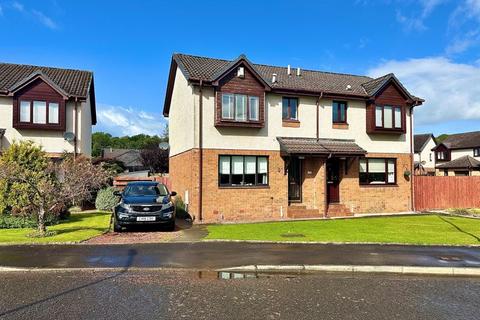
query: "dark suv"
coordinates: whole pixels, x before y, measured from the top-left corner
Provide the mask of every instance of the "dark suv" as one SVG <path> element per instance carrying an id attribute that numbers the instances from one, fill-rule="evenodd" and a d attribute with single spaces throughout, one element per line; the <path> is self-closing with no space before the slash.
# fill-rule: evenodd
<path id="1" fill-rule="evenodd" d="M 176 195 L 176 192 L 169 192 L 166 186 L 157 182 L 144 181 L 140 182 L 129 182 L 123 191 L 115 194 L 121 197 L 121 201 L 114 209 L 114 231 L 118 232 L 122 231 L 122 227 L 137 225 L 162 225 L 166 226 L 168 230 L 173 231 L 175 228 L 175 218 L 176 212 L 174 203 L 172 201 L 171 197 Z"/>

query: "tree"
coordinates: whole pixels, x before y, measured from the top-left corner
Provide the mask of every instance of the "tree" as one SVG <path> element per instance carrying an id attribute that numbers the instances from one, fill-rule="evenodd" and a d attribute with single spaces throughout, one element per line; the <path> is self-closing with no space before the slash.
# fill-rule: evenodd
<path id="1" fill-rule="evenodd" d="M 46 232 L 45 217 L 47 213 L 57 215 L 69 206 L 91 198 L 93 193 L 105 185 L 111 175 L 100 166 L 94 166 L 89 159 L 78 157 L 74 159 L 71 155 L 67 155 L 60 163 L 54 163 L 47 158 L 45 152 L 31 142 L 20 142 L 11 145 L 0 159 L 0 181 L 10 186 L 4 196 L 5 203 L 15 211 L 22 211 L 23 214 L 35 217 L 37 221 L 39 234 L 44 236 Z"/>
<path id="2" fill-rule="evenodd" d="M 160 149 L 157 145 L 147 149 L 142 150 L 140 154 L 144 166 L 149 168 L 151 172 L 156 173 L 168 173 L 168 168 L 169 154 L 168 150 L 164 150 Z"/>
<path id="3" fill-rule="evenodd" d="M 97 157 L 101 155 L 102 149 L 107 148 L 132 149 L 140 150 L 148 148 L 152 145 L 157 145 L 161 142 L 168 141 L 168 130 L 163 133 L 164 136 L 160 137 L 156 135 L 152 136 L 141 134 L 136 135 L 132 136 L 114 137 L 108 133 L 100 132 L 93 133 L 92 138 L 92 156 Z"/>

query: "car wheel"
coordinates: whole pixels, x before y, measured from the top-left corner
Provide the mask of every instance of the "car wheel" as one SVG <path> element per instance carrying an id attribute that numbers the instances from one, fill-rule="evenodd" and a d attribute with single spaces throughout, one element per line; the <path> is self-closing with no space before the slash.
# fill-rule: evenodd
<path id="1" fill-rule="evenodd" d="M 113 228 L 114 232 L 122 232 L 122 228 L 118 223 L 116 218 L 114 219 Z"/>
<path id="2" fill-rule="evenodd" d="M 175 222 L 173 222 L 171 223 L 166 226 L 166 230 L 169 231 L 174 231 L 175 229 Z"/>

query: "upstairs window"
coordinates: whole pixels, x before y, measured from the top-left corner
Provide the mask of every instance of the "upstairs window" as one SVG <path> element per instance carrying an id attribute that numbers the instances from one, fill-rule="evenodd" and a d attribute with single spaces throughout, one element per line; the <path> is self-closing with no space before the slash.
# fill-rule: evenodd
<path id="1" fill-rule="evenodd" d="M 60 116 L 60 106 L 58 102 L 35 101 L 31 101 L 21 100 L 19 104 L 20 104 L 20 123 L 30 123 L 42 125 L 43 124 L 59 124 Z"/>
<path id="2" fill-rule="evenodd" d="M 474 153 L 474 157 L 480 157 L 480 147 L 476 148 L 474 148 L 474 152 L 472 153 Z"/>
<path id="3" fill-rule="evenodd" d="M 375 124 L 376 128 L 390 129 L 394 130 L 403 129 L 402 112 L 401 107 L 395 106 L 389 106 L 387 105 L 383 106 L 377 105 L 375 109 Z"/>
<path id="4" fill-rule="evenodd" d="M 447 159 L 447 155 L 446 151 L 437 151 L 436 154 L 437 158 L 436 156 L 437 160 L 445 160 Z"/>
<path id="5" fill-rule="evenodd" d="M 240 94 L 222 93 L 222 106 L 221 111 L 222 119 L 228 120 L 232 120 L 241 122 L 250 121 L 259 121 L 259 97 Z"/>
<path id="6" fill-rule="evenodd" d="M 332 110 L 332 115 L 333 123 L 347 123 L 347 104 L 346 102 L 338 101 L 333 101 Z"/>
<path id="7" fill-rule="evenodd" d="M 380 158 L 367 158 L 363 159 L 360 159 L 359 168 L 359 180 L 360 184 L 367 185 L 390 184 L 396 184 L 396 159 Z"/>
<path id="8" fill-rule="evenodd" d="M 298 120 L 298 98 L 284 97 L 283 96 L 282 103 L 282 119 L 285 120 Z"/>

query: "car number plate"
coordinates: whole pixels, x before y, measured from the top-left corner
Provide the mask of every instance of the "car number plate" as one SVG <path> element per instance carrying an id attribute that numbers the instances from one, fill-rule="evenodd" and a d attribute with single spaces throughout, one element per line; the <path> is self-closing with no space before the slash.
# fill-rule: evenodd
<path id="1" fill-rule="evenodd" d="M 137 217 L 137 221 L 155 221 L 156 219 L 155 217 L 147 216 L 145 217 Z"/>

